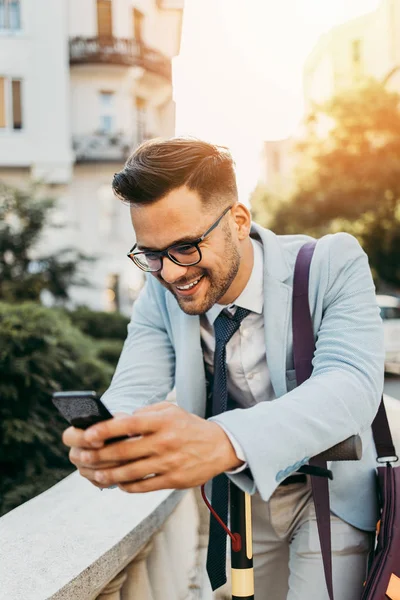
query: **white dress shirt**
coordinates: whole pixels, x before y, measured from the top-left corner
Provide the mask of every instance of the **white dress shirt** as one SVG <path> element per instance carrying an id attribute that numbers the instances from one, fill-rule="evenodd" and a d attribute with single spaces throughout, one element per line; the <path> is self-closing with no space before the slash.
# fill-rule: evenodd
<path id="1" fill-rule="evenodd" d="M 264 292 L 263 287 L 263 251 L 260 243 L 251 239 L 254 255 L 254 262 L 252 272 L 246 286 L 235 302 L 228 306 L 216 304 L 204 315 L 200 317 L 201 340 L 206 367 L 209 372 L 214 373 L 213 365 L 215 346 L 214 322 L 222 310 L 227 308 L 233 313 L 238 306 L 252 311 L 245 318 L 226 346 L 227 379 L 228 393 L 238 408 L 248 408 L 259 402 L 275 398 L 268 370 L 265 343 L 263 307 Z M 245 461 L 245 456 L 241 447 L 229 432 L 225 430 L 234 448 L 239 459 Z M 247 467 L 246 463 L 230 473 L 239 472 Z"/>

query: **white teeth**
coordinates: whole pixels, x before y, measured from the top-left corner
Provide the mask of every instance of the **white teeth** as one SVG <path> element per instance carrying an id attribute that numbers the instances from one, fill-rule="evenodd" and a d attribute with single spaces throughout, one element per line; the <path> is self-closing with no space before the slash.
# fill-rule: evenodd
<path id="1" fill-rule="evenodd" d="M 200 281 L 201 277 L 199 279 L 185 286 L 175 286 L 180 290 L 187 290 L 193 287 Z"/>

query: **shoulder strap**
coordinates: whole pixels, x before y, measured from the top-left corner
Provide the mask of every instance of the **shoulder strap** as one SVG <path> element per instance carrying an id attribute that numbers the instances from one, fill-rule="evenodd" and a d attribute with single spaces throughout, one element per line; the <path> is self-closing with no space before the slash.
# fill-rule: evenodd
<path id="1" fill-rule="evenodd" d="M 293 345 L 294 363 L 298 386 L 312 375 L 312 363 L 315 347 L 312 320 L 309 307 L 308 295 L 310 266 L 316 243 L 312 241 L 303 245 L 298 254 L 295 267 L 293 287 L 293 306 L 292 310 L 293 328 Z M 312 488 L 325 575 L 329 598 L 333 600 L 330 515 L 329 492 L 328 478 L 311 476 Z M 372 424 L 373 435 L 378 458 L 397 457 L 393 442 L 384 403 L 382 398 L 377 414 Z M 310 460 L 310 465 L 326 469 L 326 461 L 321 461 L 320 457 L 315 457 Z"/>
<path id="2" fill-rule="evenodd" d="M 293 328 L 293 344 L 294 364 L 296 373 L 297 383 L 299 385 L 309 378 L 312 372 L 312 363 L 315 347 L 313 328 L 309 305 L 308 295 L 310 266 L 316 243 L 312 241 L 303 245 L 298 254 L 294 272 L 292 318 Z M 333 593 L 331 543 L 329 488 L 328 478 L 311 475 L 312 491 L 315 509 L 326 583 L 330 600 L 334 600 Z M 326 462 L 317 457 L 310 459 L 309 464 L 327 470 Z"/>

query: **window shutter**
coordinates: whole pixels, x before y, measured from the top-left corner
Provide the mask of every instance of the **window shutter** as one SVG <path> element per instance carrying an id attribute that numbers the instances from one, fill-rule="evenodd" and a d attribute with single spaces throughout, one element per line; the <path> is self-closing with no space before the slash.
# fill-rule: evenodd
<path id="1" fill-rule="evenodd" d="M 135 8 L 133 8 L 133 30 L 134 38 L 140 43 L 143 39 L 143 27 L 144 15 L 142 12 Z"/>
<path id="2" fill-rule="evenodd" d="M 98 33 L 98 37 L 104 37 L 108 38 L 112 37 L 112 5 L 111 0 L 97 0 L 97 11 Z"/>
<path id="3" fill-rule="evenodd" d="M 22 129 L 22 113 L 21 90 L 21 80 L 12 80 L 12 96 L 13 118 L 13 129 Z"/>

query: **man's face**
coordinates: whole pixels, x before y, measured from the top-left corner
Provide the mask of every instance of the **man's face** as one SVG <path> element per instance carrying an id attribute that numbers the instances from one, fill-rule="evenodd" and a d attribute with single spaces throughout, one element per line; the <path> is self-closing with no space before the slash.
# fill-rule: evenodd
<path id="1" fill-rule="evenodd" d="M 218 226 L 200 244 L 202 259 L 198 264 L 191 266 L 181 266 L 164 257 L 162 269 L 151 274 L 166 288 L 173 294 L 182 310 L 187 314 L 196 315 L 205 313 L 217 302 L 224 304 L 230 302 L 228 291 L 232 286 L 240 268 L 242 253 L 241 243 L 244 237 L 241 228 L 243 214 L 247 214 L 249 227 L 250 220 L 247 209 L 237 203 L 222 219 Z M 216 203 L 215 207 L 206 208 L 197 192 L 182 187 L 171 191 L 167 196 L 150 205 L 135 205 L 131 207 L 131 217 L 136 234 L 138 250 L 162 250 L 178 242 L 188 242 L 201 237 L 204 233 L 217 219 L 229 204 L 229 199 L 224 203 Z M 194 282 L 198 282 L 189 289 L 180 289 Z"/>

